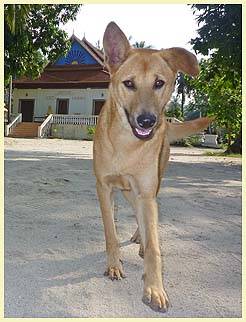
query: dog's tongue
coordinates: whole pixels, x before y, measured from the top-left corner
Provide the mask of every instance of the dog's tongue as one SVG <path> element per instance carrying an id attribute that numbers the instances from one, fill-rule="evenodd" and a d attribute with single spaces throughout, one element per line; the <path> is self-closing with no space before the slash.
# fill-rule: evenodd
<path id="1" fill-rule="evenodd" d="M 135 128 L 136 131 L 138 135 L 145 136 L 149 135 L 152 129 L 141 129 Z"/>

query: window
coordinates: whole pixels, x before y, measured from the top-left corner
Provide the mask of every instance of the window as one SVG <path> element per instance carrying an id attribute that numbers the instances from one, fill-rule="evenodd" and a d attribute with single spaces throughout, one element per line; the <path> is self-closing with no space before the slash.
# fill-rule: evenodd
<path id="1" fill-rule="evenodd" d="M 105 101 L 106 100 L 93 100 L 93 113 L 91 114 L 95 115 L 99 115 L 103 105 L 104 105 Z"/>
<path id="2" fill-rule="evenodd" d="M 70 99 L 57 99 L 57 114 L 68 114 L 69 100 Z"/>

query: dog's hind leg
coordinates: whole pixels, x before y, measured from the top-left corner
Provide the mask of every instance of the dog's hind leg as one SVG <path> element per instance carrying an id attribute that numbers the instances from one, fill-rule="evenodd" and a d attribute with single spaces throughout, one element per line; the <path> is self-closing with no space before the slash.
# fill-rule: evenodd
<path id="1" fill-rule="evenodd" d="M 117 238 L 116 230 L 114 220 L 114 213 L 113 192 L 109 185 L 97 182 L 97 191 L 99 199 L 103 222 L 105 235 L 107 256 L 107 269 L 105 275 L 109 276 L 112 280 L 116 279 L 120 279 L 124 276 L 125 278 L 122 266 L 122 262 L 120 258 L 120 254 L 119 245 Z"/>
<path id="2" fill-rule="evenodd" d="M 134 192 L 131 190 L 123 190 L 122 192 L 124 196 L 131 206 L 133 210 L 138 224 L 138 222 L 136 214 L 136 198 Z M 130 240 L 135 243 L 138 244 L 140 244 L 139 252 L 139 256 L 142 258 L 144 257 L 144 249 L 143 245 L 141 241 L 140 233 L 139 232 L 139 228 L 137 228 L 135 232 L 131 238 Z"/>
<path id="3" fill-rule="evenodd" d="M 140 233 L 139 232 L 139 228 L 137 228 L 135 232 L 131 238 L 130 240 L 135 243 L 138 244 L 140 244 L 141 240 Z"/>

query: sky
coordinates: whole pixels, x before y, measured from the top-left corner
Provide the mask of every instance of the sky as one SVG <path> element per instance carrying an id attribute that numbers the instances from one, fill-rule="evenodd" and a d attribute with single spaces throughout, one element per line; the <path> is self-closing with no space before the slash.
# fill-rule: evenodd
<path id="1" fill-rule="evenodd" d="M 103 33 L 107 25 L 110 21 L 116 22 L 126 35 L 128 37 L 132 36 L 131 43 L 142 41 L 156 49 L 175 47 L 182 47 L 192 51 L 192 47 L 188 42 L 197 35 L 196 31 L 198 27 L 190 7 L 183 4 L 84 4 L 81 8 L 77 16 L 76 21 L 67 23 L 63 28 L 70 36 L 74 33 L 77 37 L 81 39 L 85 36 L 88 41 L 95 45 L 99 39 L 101 46 L 102 46 Z"/>

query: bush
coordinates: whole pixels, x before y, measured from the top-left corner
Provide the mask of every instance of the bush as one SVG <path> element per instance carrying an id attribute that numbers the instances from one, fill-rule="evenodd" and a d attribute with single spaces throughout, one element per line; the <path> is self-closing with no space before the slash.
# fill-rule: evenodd
<path id="1" fill-rule="evenodd" d="M 188 145 L 195 146 L 195 147 L 197 146 L 201 146 L 203 141 L 202 136 L 200 135 L 193 135 L 195 136 L 191 136 L 187 138 L 186 139 Z"/>
<path id="2" fill-rule="evenodd" d="M 93 140 L 93 139 L 95 132 L 96 127 L 94 126 L 87 126 L 87 132 L 88 140 Z"/>
<path id="3" fill-rule="evenodd" d="M 202 135 L 197 134 L 199 135 L 195 135 L 185 138 L 181 139 L 176 142 L 172 143 L 175 145 L 179 146 L 188 147 L 192 146 L 197 147 L 202 146 L 202 144 L 203 140 Z"/>

